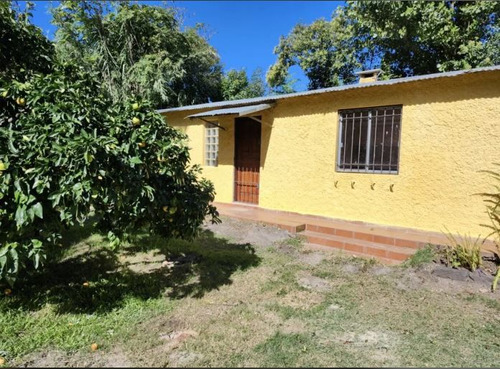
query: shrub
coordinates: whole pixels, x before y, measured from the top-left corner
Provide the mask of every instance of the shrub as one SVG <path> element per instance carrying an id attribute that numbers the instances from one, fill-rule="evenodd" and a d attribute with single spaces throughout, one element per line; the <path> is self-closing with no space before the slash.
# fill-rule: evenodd
<path id="1" fill-rule="evenodd" d="M 461 236 L 460 239 L 455 238 L 449 231 L 447 235 L 450 244 L 445 247 L 445 253 L 447 264 L 456 267 L 461 266 L 473 271 L 482 265 L 481 246 L 484 241 L 480 241 L 480 235 L 475 239 L 469 236 Z"/>
<path id="2" fill-rule="evenodd" d="M 484 201 L 486 202 L 487 212 L 491 222 L 491 224 L 483 225 L 491 230 L 491 233 L 487 236 L 493 236 L 496 240 L 498 248 L 500 245 L 500 172 L 492 171 L 483 171 L 491 175 L 491 177 L 498 183 L 493 187 L 495 188 L 493 192 L 485 193 L 480 194 L 485 198 Z M 498 267 L 497 272 L 492 285 L 492 290 L 495 290 L 500 279 L 500 267 Z M 494 164 L 500 167 L 500 163 Z"/>
<path id="3" fill-rule="evenodd" d="M 427 244 L 424 248 L 421 248 L 416 251 L 411 257 L 404 262 L 404 266 L 412 267 L 416 267 L 424 264 L 432 262 L 435 256 L 435 249 L 431 244 Z"/>
<path id="4" fill-rule="evenodd" d="M 153 110 L 148 102 L 133 99 L 114 105 L 102 89 L 97 75 L 90 75 L 74 65 L 56 66 L 53 73 L 45 75 L 36 74 L 25 82 L 0 81 L 0 229 L 0 277 L 12 284 L 20 268 L 27 267 L 29 261 L 36 269 L 60 242 L 62 230 L 75 224 L 83 225 L 91 213 L 95 215 L 95 225 L 99 230 L 107 232 L 112 246 L 117 246 L 121 240 L 135 230 L 147 228 L 151 233 L 167 237 L 192 238 L 207 215 L 211 215 L 213 221 L 218 221 L 216 209 L 209 203 L 215 198 L 212 183 L 199 178 L 200 169 L 196 166 L 189 167 L 189 155 L 184 135 L 166 124 L 163 118 Z"/>
<path id="5" fill-rule="evenodd" d="M 487 236 L 492 236 L 496 238 L 498 244 L 500 245 L 500 172 L 490 171 L 483 171 L 485 172 L 491 175 L 491 176 L 497 183 L 494 187 L 494 191 L 487 193 L 480 193 L 484 198 L 486 204 L 487 210 L 488 215 L 492 223 L 484 226 L 490 229 L 491 233 Z M 494 164 L 500 167 L 500 163 Z"/>

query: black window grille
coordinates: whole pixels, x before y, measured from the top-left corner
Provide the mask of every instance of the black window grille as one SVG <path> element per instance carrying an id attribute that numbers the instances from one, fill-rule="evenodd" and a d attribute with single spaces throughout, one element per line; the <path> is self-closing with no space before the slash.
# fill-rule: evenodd
<path id="1" fill-rule="evenodd" d="M 402 106 L 385 106 L 380 107 L 344 110 L 339 110 L 339 139 L 337 165 L 337 170 L 344 172 L 383 173 L 398 174 Z"/>

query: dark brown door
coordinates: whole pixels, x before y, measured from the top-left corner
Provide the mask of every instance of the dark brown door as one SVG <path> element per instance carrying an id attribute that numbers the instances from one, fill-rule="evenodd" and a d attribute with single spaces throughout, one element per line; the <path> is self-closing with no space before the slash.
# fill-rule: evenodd
<path id="1" fill-rule="evenodd" d="M 259 184 L 260 162 L 261 134 L 261 124 L 249 118 L 237 118 L 235 124 L 235 201 L 258 204 L 259 198 Z"/>

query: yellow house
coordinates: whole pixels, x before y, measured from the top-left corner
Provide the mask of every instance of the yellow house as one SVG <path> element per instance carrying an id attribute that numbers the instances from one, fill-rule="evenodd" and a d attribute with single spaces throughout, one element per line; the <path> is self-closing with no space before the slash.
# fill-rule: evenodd
<path id="1" fill-rule="evenodd" d="M 489 223 L 484 202 L 477 193 L 492 191 L 494 184 L 491 178 L 481 171 L 496 169 L 493 163 L 500 163 L 500 65 L 454 72 L 441 73 L 382 81 L 377 80 L 378 70 L 362 72 L 358 84 L 290 94 L 203 104 L 160 110 L 168 124 L 185 132 L 189 138 L 192 162 L 203 165 L 203 175 L 215 184 L 217 204 L 251 204 L 260 208 L 309 215 L 370 226 L 369 230 L 393 228 L 403 232 L 437 235 L 447 230 L 454 233 L 484 236 L 488 231 L 480 225 Z"/>

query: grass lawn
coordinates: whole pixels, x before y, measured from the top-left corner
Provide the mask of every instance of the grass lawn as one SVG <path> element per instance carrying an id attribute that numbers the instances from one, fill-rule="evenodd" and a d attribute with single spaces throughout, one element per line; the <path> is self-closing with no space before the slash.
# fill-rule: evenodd
<path id="1" fill-rule="evenodd" d="M 223 228 L 211 226 L 194 242 L 166 241 L 145 237 L 115 253 L 107 250 L 101 235 L 75 234 L 72 248 L 61 261 L 18 285 L 10 296 L 0 297 L 0 356 L 5 357 L 7 366 L 202 366 L 364 366 L 497 367 L 500 362 L 500 292 L 491 293 L 480 285 L 439 278 L 431 275 L 432 263 L 419 262 L 411 266 L 385 267 L 370 260 L 306 249 L 300 240 L 270 227 L 224 219 Z M 97 343 L 99 349 L 91 351 L 91 343 Z"/>

